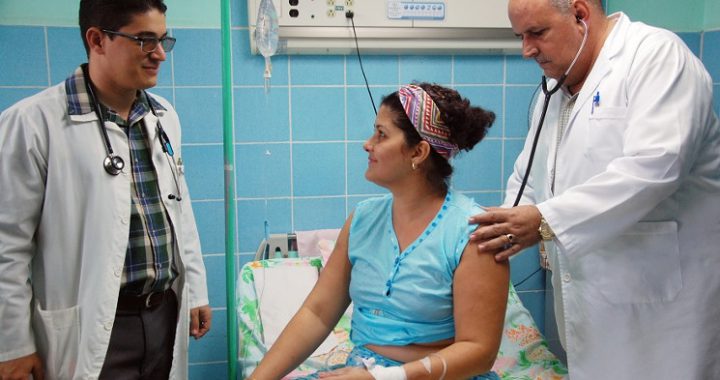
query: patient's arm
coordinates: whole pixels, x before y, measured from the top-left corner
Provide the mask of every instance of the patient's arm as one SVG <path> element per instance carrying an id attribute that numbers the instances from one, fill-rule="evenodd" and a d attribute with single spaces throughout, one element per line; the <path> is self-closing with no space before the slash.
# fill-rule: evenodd
<path id="1" fill-rule="evenodd" d="M 323 341 L 333 329 L 350 303 L 349 292 L 349 286 L 351 267 L 348 257 L 348 236 L 352 215 L 349 216 L 339 235 L 332 254 L 325 267 L 321 272 L 318 281 L 299 310 L 291 320 L 250 377 L 257 380 L 278 379 L 290 372 L 303 362 Z"/>
<path id="2" fill-rule="evenodd" d="M 509 265 L 507 261 L 497 263 L 491 255 L 478 254 L 476 244 L 467 244 L 460 263 L 455 273 L 453 283 L 454 314 L 456 333 L 455 342 L 437 353 L 447 361 L 447 373 L 444 379 L 463 379 L 489 371 L 494 363 L 501 342 L 509 284 Z M 418 360 L 404 364 L 408 379 L 417 379 L 428 378 L 427 372 Z M 440 359 L 431 355 L 433 379 L 438 378 L 442 370 L 442 363 Z"/>

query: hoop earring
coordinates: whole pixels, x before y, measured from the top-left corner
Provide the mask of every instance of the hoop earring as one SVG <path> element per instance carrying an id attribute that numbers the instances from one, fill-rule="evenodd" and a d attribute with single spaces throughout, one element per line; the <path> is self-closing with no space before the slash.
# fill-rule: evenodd
<path id="1" fill-rule="evenodd" d="M 412 162 L 411 164 L 412 170 L 416 170 L 417 168 L 416 164 L 414 163 L 416 162 Z"/>

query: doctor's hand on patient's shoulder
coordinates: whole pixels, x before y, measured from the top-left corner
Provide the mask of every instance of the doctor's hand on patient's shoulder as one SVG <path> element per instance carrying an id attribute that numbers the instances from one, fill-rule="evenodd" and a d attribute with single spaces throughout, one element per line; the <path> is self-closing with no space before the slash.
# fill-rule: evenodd
<path id="1" fill-rule="evenodd" d="M 375 378 L 365 369 L 357 367 L 346 367 L 335 370 L 326 372 L 322 372 L 318 373 L 319 378 L 325 378 L 341 380 L 371 380 Z"/>
<path id="2" fill-rule="evenodd" d="M 30 374 L 32 374 L 34 380 L 44 380 L 44 371 L 41 359 L 37 353 L 34 353 L 29 355 L 8 361 L 0 362 L 0 380 L 27 380 Z"/>
<path id="3" fill-rule="evenodd" d="M 482 253 L 491 253 L 495 255 L 496 262 L 506 260 L 523 249 L 531 246 L 539 242 L 540 238 L 538 231 L 541 219 L 541 214 L 535 205 L 524 205 L 511 208 L 490 207 L 485 209 L 485 213 L 472 216 L 469 221 L 470 224 L 478 224 L 478 228 L 470 235 L 471 242 L 478 243 L 478 250 Z"/>
<path id="4" fill-rule="evenodd" d="M 209 305 L 205 305 L 203 306 L 197 307 L 190 310 L 190 314 L 191 318 L 190 323 L 190 335 L 197 339 L 201 338 L 209 331 L 211 327 L 212 317 L 212 313 L 211 309 Z"/>

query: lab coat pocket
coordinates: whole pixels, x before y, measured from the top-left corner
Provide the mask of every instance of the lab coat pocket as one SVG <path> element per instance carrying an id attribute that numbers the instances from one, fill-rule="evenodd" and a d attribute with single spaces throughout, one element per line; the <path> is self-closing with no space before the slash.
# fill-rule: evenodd
<path id="1" fill-rule="evenodd" d="M 639 222 L 615 240 L 604 246 L 593 255 L 596 260 L 598 290 L 609 302 L 619 304 L 668 302 L 674 300 L 682 287 L 682 281 L 677 224 L 674 220 L 662 222 Z"/>
<path id="2" fill-rule="evenodd" d="M 78 359 L 79 339 L 79 306 L 74 306 L 66 309 L 54 310 L 42 310 L 38 304 L 36 310 L 36 316 L 35 331 L 41 356 L 45 359 L 46 371 L 46 379 L 72 379 Z"/>
<path id="3" fill-rule="evenodd" d="M 586 134 L 586 155 L 588 159 L 588 164 L 594 169 L 595 173 L 605 171 L 609 163 L 616 158 L 622 156 L 624 146 L 623 141 L 623 137 L 627 124 L 626 116 L 627 112 L 627 107 L 598 107 L 593 111 L 588 120 L 588 130 Z"/>

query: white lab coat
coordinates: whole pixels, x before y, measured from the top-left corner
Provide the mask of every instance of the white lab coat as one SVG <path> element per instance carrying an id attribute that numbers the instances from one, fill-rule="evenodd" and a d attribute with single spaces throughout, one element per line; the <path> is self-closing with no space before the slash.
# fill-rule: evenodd
<path id="1" fill-rule="evenodd" d="M 130 161 L 126 135 L 115 123 L 106 123 L 112 147 L 126 161 L 126 169 L 118 176 L 107 175 L 102 164 L 106 153 L 95 113 L 68 116 L 65 86 L 63 82 L 21 102 L 0 114 L 0 298 L 0 362 L 37 352 L 43 357 L 48 379 L 93 379 L 98 377 L 104 361 L 112 329 L 129 233 L 130 208 Z M 180 274 L 173 286 L 178 296 L 180 307 L 171 379 L 187 379 L 187 354 L 189 327 L 189 308 L 208 304 L 205 271 L 189 195 L 183 173 L 178 173 L 183 201 L 169 200 L 166 195 L 178 193 L 169 164 L 158 142 L 155 116 L 150 113 L 145 117 L 153 164 L 156 170 L 161 195 L 175 232 L 176 266 Z M 175 159 L 181 156 L 179 120 L 171 105 L 165 100 L 153 95 L 168 111 L 156 110 L 175 150 Z"/>
<path id="2" fill-rule="evenodd" d="M 556 317 L 562 342 L 568 353 L 569 376 L 574 380 L 597 379 L 720 379 L 720 178 L 720 127 L 712 108 L 711 79 L 699 61 L 673 33 L 630 21 L 623 13 L 612 15 L 618 19 L 580 93 L 558 149 L 554 194 L 549 180 L 556 147 L 558 115 L 563 94 L 559 93 L 552 98 L 527 189 L 521 204 L 536 204 L 558 237 L 551 244 Z M 514 201 L 526 164 L 542 104 L 540 100 L 534 111 L 533 126 L 507 186 L 506 205 Z M 600 101 L 593 106 L 593 97 L 599 93 Z"/>

